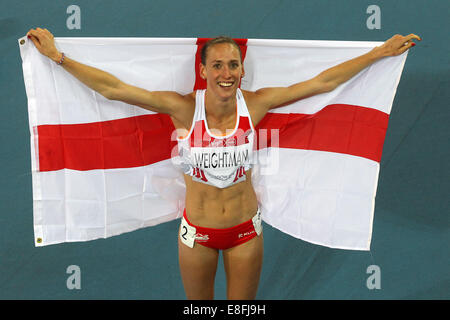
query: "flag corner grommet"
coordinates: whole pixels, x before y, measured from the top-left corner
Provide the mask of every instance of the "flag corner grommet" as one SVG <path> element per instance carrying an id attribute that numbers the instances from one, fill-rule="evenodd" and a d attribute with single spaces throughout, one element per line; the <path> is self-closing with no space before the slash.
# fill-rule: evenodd
<path id="1" fill-rule="evenodd" d="M 38 238 L 37 237 L 36 242 L 40 244 L 41 242 L 42 244 L 42 238 Z"/>
<path id="2" fill-rule="evenodd" d="M 25 43 L 25 39 L 21 39 L 19 43 L 21 44 L 19 45 L 24 45 Z"/>

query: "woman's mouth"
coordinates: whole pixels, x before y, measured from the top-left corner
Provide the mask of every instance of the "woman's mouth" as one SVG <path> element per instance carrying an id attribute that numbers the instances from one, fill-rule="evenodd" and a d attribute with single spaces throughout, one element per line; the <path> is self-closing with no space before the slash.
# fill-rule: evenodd
<path id="1" fill-rule="evenodd" d="M 230 82 L 220 81 L 222 82 L 218 82 L 218 85 L 222 87 L 231 87 L 234 83 L 235 82 Z"/>

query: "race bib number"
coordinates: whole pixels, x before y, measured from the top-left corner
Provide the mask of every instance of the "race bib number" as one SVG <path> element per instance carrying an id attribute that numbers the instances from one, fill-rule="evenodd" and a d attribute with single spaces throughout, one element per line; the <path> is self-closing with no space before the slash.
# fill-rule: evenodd
<path id="1" fill-rule="evenodd" d="M 258 236 L 261 234 L 262 230 L 262 222 L 260 209 L 258 207 L 257 213 L 252 219 L 255 230 Z"/>
<path id="2" fill-rule="evenodd" d="M 183 216 L 181 220 L 180 233 L 180 238 L 182 242 L 183 243 L 188 246 L 188 247 L 193 248 L 195 239 L 196 232 L 196 228 L 194 227 L 189 225 L 184 218 Z"/>

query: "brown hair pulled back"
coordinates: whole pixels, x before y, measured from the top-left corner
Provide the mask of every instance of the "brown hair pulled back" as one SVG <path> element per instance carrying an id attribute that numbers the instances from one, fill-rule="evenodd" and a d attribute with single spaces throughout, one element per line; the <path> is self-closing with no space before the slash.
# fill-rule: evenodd
<path id="1" fill-rule="evenodd" d="M 217 44 L 226 43 L 228 43 L 234 46 L 238 49 L 241 63 L 242 63 L 242 54 L 241 50 L 239 46 L 231 37 L 225 36 L 221 36 L 208 40 L 202 48 L 201 53 L 201 64 L 206 65 L 207 52 L 209 48 Z"/>

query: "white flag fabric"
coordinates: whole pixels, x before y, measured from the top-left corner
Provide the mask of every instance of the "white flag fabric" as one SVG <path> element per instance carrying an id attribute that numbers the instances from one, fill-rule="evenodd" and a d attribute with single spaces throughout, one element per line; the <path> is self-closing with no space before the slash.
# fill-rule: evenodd
<path id="1" fill-rule="evenodd" d="M 19 40 L 28 105 L 32 167 L 34 232 L 36 246 L 76 241 L 84 241 L 108 237 L 180 218 L 184 208 L 185 186 L 180 168 L 175 165 L 176 138 L 170 117 L 116 101 L 110 101 L 88 88 L 59 66 L 39 53 L 33 44 L 26 37 Z M 331 92 L 304 99 L 270 111 L 257 127 L 257 162 L 251 174 L 264 221 L 291 236 L 316 244 L 334 248 L 358 250 L 370 250 L 379 165 L 391 107 L 407 55 L 381 59 Z M 186 94 L 205 85 L 198 76 L 199 49 L 206 39 L 186 38 L 54 38 L 58 49 L 73 59 L 109 72 L 125 82 L 151 91 L 168 90 Z M 381 42 L 318 41 L 238 39 L 243 53 L 245 75 L 240 87 L 245 90 L 256 90 L 263 87 L 285 86 L 310 79 L 328 68 L 367 52 Z"/>

